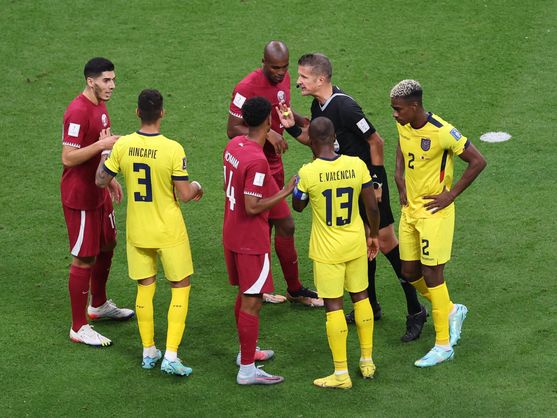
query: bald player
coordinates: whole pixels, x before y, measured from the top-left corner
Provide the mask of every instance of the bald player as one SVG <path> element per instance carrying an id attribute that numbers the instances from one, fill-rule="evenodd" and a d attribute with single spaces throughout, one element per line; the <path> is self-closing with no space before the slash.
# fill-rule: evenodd
<path id="1" fill-rule="evenodd" d="M 289 52 L 287 47 L 282 41 L 270 41 L 264 48 L 262 67 L 250 73 L 235 86 L 230 104 L 227 128 L 227 134 L 230 139 L 242 135 L 247 135 L 249 131 L 247 126 L 242 117 L 242 107 L 247 99 L 258 96 L 263 97 L 270 101 L 273 107 L 278 107 L 280 103 L 290 106 L 290 76 L 288 72 L 289 60 Z M 270 224 L 275 230 L 274 245 L 287 285 L 286 299 L 312 307 L 323 307 L 323 300 L 317 297 L 317 293 L 303 286 L 299 279 L 298 264 L 298 257 L 294 241 L 294 232 L 295 228 L 288 204 L 283 201 L 271 209 L 269 217 Z M 283 136 L 283 129 L 278 116 L 273 110 L 271 128 L 268 132 L 264 146 L 264 152 L 270 167 L 271 175 L 279 188 L 284 187 L 284 170 L 282 160 L 282 154 L 289 148 Z M 264 294 L 263 298 L 266 302 L 279 303 L 284 302 L 285 298 L 279 295 Z M 307 122 L 302 116 L 295 115 L 296 124 L 303 125 Z"/>

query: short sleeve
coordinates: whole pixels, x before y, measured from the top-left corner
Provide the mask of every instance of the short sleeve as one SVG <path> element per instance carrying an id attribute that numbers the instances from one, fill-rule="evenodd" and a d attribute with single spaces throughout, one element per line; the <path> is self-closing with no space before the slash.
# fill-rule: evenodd
<path id="1" fill-rule="evenodd" d="M 246 169 L 246 173 L 243 194 L 254 196 L 260 198 L 266 197 L 266 195 L 269 195 L 270 186 L 269 182 L 275 181 L 270 178 L 270 175 L 267 161 L 263 159 L 259 159 L 252 162 Z"/>
<path id="2" fill-rule="evenodd" d="M 229 113 L 235 117 L 242 118 L 242 114 L 241 109 L 244 103 L 250 96 L 250 90 L 248 86 L 243 83 L 239 83 L 235 88 L 233 92 L 231 101 L 229 109 Z"/>
<path id="3" fill-rule="evenodd" d="M 180 144 L 176 143 L 176 148 L 173 154 L 172 169 L 172 180 L 180 181 L 184 181 L 190 179 L 187 170 L 187 158 L 184 149 Z"/>
<path id="4" fill-rule="evenodd" d="M 369 187 L 373 185 L 371 176 L 369 171 L 366 165 L 363 161 L 358 158 L 358 163 L 360 167 L 360 169 L 362 173 L 362 180 L 361 178 L 362 184 L 362 188 Z"/>
<path id="5" fill-rule="evenodd" d="M 361 138 L 367 140 L 369 136 L 376 132 L 376 130 L 370 121 L 366 117 L 361 108 L 352 98 L 346 100 L 344 104 L 340 108 L 341 114 L 345 127 Z"/>
<path id="6" fill-rule="evenodd" d="M 308 189 L 307 186 L 306 171 L 303 166 L 299 171 L 295 187 L 293 193 L 294 198 L 301 200 L 307 200 L 308 196 L 307 193 Z"/>
<path id="7" fill-rule="evenodd" d="M 88 128 L 88 118 L 86 112 L 85 112 L 77 108 L 69 109 L 64 118 L 63 135 L 62 139 L 63 145 L 79 148 L 83 145 L 83 141 Z"/>
<path id="8" fill-rule="evenodd" d="M 440 136 L 439 138 L 442 149 L 451 150 L 455 155 L 459 155 L 467 148 L 470 143 L 467 137 L 461 134 L 457 129 L 450 125 L 448 125 L 441 130 L 439 134 Z"/>
<path id="9" fill-rule="evenodd" d="M 120 170 L 120 159 L 121 151 L 122 145 L 121 147 L 121 142 L 117 141 L 114 145 L 110 154 L 108 158 L 105 160 L 103 168 L 109 175 L 115 176 Z"/>

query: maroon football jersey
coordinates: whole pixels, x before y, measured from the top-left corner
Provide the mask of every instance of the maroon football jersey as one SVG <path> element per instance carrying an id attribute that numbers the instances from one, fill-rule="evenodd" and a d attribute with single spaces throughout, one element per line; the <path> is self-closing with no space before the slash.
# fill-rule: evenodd
<path id="1" fill-rule="evenodd" d="M 82 148 L 92 144 L 99 139 L 100 131 L 110 127 L 110 121 L 105 103 L 101 100 L 98 106 L 91 102 L 85 95 L 81 94 L 70 103 L 64 115 L 62 143 L 67 146 Z M 74 167 L 64 167 L 61 182 L 61 191 L 62 203 L 66 206 L 74 209 L 91 210 L 101 206 L 105 199 L 107 190 L 99 188 L 95 185 L 95 173 L 100 160 L 100 153 L 87 161 Z"/>
<path id="2" fill-rule="evenodd" d="M 244 136 L 237 136 L 228 143 L 223 154 L 225 193 L 225 205 L 223 231 L 223 241 L 225 248 L 236 253 L 249 254 L 264 254 L 270 252 L 270 231 L 268 222 L 269 210 L 256 215 L 248 215 L 245 210 L 244 195 L 250 195 L 262 198 L 270 197 L 279 191 L 271 175 L 268 162 L 260 145 Z"/>
<path id="3" fill-rule="evenodd" d="M 280 83 L 276 84 L 271 83 L 260 68 L 252 72 L 239 82 L 234 89 L 230 105 L 229 112 L 236 117 L 242 118 L 241 108 L 246 100 L 252 97 L 261 96 L 270 101 L 273 107 L 272 113 L 272 129 L 282 135 L 284 129 L 274 108 L 283 102 L 290 107 L 290 77 L 288 71 L 284 78 Z M 273 146 L 267 141 L 264 147 L 264 152 L 272 169 L 276 165 L 281 163 L 281 156 L 276 153 Z"/>

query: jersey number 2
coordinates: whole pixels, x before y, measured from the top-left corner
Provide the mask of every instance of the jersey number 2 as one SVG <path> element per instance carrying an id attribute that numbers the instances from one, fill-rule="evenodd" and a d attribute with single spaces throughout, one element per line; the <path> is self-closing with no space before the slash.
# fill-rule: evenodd
<path id="1" fill-rule="evenodd" d="M 340 217 L 336 217 L 336 226 L 342 226 L 351 223 L 352 208 L 353 196 L 353 188 L 351 187 L 336 188 L 336 198 L 341 198 L 345 195 L 347 195 L 347 200 L 339 204 L 339 209 L 347 209 L 347 218 Z M 325 189 L 322 193 L 326 200 L 326 223 L 328 226 L 332 226 L 333 189 Z"/>
<path id="2" fill-rule="evenodd" d="M 145 194 L 141 194 L 140 192 L 134 192 L 134 201 L 139 202 L 153 202 L 152 194 L 151 173 L 150 166 L 146 164 L 142 163 L 133 163 L 133 171 L 136 172 L 144 171 L 144 177 L 139 177 L 137 181 L 139 185 L 145 185 Z"/>

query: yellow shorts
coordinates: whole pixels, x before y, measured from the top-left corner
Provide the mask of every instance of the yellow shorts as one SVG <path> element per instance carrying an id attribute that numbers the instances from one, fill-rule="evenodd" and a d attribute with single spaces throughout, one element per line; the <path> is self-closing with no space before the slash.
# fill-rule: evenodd
<path id="1" fill-rule="evenodd" d="M 451 257 L 452 244 L 454 231 L 455 213 L 453 209 L 446 217 L 422 218 L 413 218 L 402 212 L 399 227 L 399 240 L 400 256 L 401 260 L 408 261 L 420 260 L 421 264 L 429 266 L 434 266 L 447 263 Z"/>
<path id="2" fill-rule="evenodd" d="M 159 248 L 142 248 L 136 247 L 128 243 L 127 248 L 128 269 L 130 278 L 134 280 L 141 280 L 150 277 L 155 276 L 157 272 L 157 256 L 160 258 L 166 278 L 170 281 L 176 282 L 184 279 L 193 273 L 193 267 L 190 247 L 188 241 L 184 242 L 173 247 Z"/>
<path id="3" fill-rule="evenodd" d="M 334 298 L 343 297 L 345 288 L 348 292 L 355 293 L 360 292 L 367 289 L 368 285 L 367 268 L 368 270 L 367 256 L 365 255 L 347 262 L 334 264 L 327 264 L 316 261 L 313 262 L 314 277 L 314 281 L 318 295 L 322 298 Z"/>

